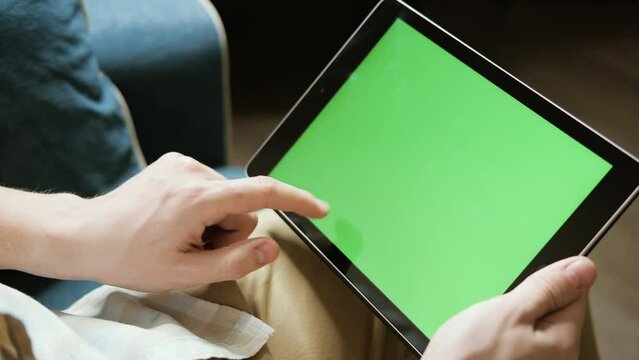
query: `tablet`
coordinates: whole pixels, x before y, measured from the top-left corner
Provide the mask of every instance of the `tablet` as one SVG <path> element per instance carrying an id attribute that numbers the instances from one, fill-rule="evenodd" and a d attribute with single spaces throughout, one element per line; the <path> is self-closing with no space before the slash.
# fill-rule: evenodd
<path id="1" fill-rule="evenodd" d="M 266 175 L 308 190 L 332 205 L 327 218 L 310 220 L 287 213 L 278 213 L 325 262 L 417 355 L 423 352 L 430 338 L 447 319 L 474 303 L 508 291 L 540 267 L 570 255 L 587 254 L 639 192 L 639 164 L 638 160 L 401 1 L 383 0 L 374 9 L 284 119 L 247 166 L 248 176 Z"/>

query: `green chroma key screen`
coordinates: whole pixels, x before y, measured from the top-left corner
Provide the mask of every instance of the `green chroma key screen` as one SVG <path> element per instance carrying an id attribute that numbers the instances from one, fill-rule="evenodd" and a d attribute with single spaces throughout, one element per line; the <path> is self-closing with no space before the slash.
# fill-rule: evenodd
<path id="1" fill-rule="evenodd" d="M 332 204 L 328 217 L 312 222 L 429 338 L 451 316 L 474 303 L 504 292 L 611 168 L 611 165 L 480 75 L 401 20 L 397 20 L 389 29 L 269 175 L 308 190 Z"/>

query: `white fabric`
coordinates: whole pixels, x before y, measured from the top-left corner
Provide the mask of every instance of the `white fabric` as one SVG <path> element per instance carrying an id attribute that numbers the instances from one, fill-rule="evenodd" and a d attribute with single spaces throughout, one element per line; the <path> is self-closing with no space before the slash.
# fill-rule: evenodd
<path id="1" fill-rule="evenodd" d="M 181 293 L 146 294 L 108 286 L 101 287 L 91 292 L 62 313 L 53 313 L 30 297 L 0 283 L 0 314 L 10 315 L 22 321 L 31 340 L 34 354 L 38 359 L 202 359 L 212 358 L 243 359 L 253 356 L 261 349 L 273 332 L 272 328 L 251 315 L 229 307 L 212 303 Z"/>

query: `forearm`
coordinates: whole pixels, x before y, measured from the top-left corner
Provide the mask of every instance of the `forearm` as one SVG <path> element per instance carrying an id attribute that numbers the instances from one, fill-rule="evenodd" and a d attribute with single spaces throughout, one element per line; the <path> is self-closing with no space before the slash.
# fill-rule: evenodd
<path id="1" fill-rule="evenodd" d="M 55 268 L 55 264 L 61 260 L 59 255 L 64 254 L 65 242 L 68 237 L 66 233 L 73 227 L 71 221 L 65 214 L 71 206 L 76 206 L 85 200 L 70 194 L 40 194 L 0 187 L 0 269 L 14 269 L 45 276 L 60 277 Z"/>

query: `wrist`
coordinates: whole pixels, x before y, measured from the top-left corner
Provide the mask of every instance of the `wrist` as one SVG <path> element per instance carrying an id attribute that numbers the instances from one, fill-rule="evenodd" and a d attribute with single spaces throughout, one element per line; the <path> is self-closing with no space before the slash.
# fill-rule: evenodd
<path id="1" fill-rule="evenodd" d="M 71 246 L 78 237 L 77 232 L 78 210 L 87 200 L 72 194 L 41 194 L 1 188 L 0 193 L 2 199 L 0 206 L 0 246 L 3 250 L 0 256 L 0 268 L 14 269 L 44 276 L 62 278 L 70 278 L 72 274 L 71 266 L 75 260 L 74 252 L 78 250 Z"/>
<path id="2" fill-rule="evenodd" d="M 91 200 L 82 198 L 74 194 L 62 193 L 61 194 L 47 195 L 45 211 L 39 212 L 30 248 L 27 252 L 25 264 L 29 266 L 25 271 L 49 277 L 64 279 L 87 279 L 85 249 L 86 237 L 90 235 L 84 232 L 88 206 Z"/>
<path id="3" fill-rule="evenodd" d="M 29 220 L 32 209 L 37 208 L 36 201 L 37 194 L 12 189 L 0 188 L 0 231 L 0 268 L 22 270 L 24 263 L 30 261 L 29 249 L 35 246 L 34 241 L 35 235 L 38 231 Z"/>

